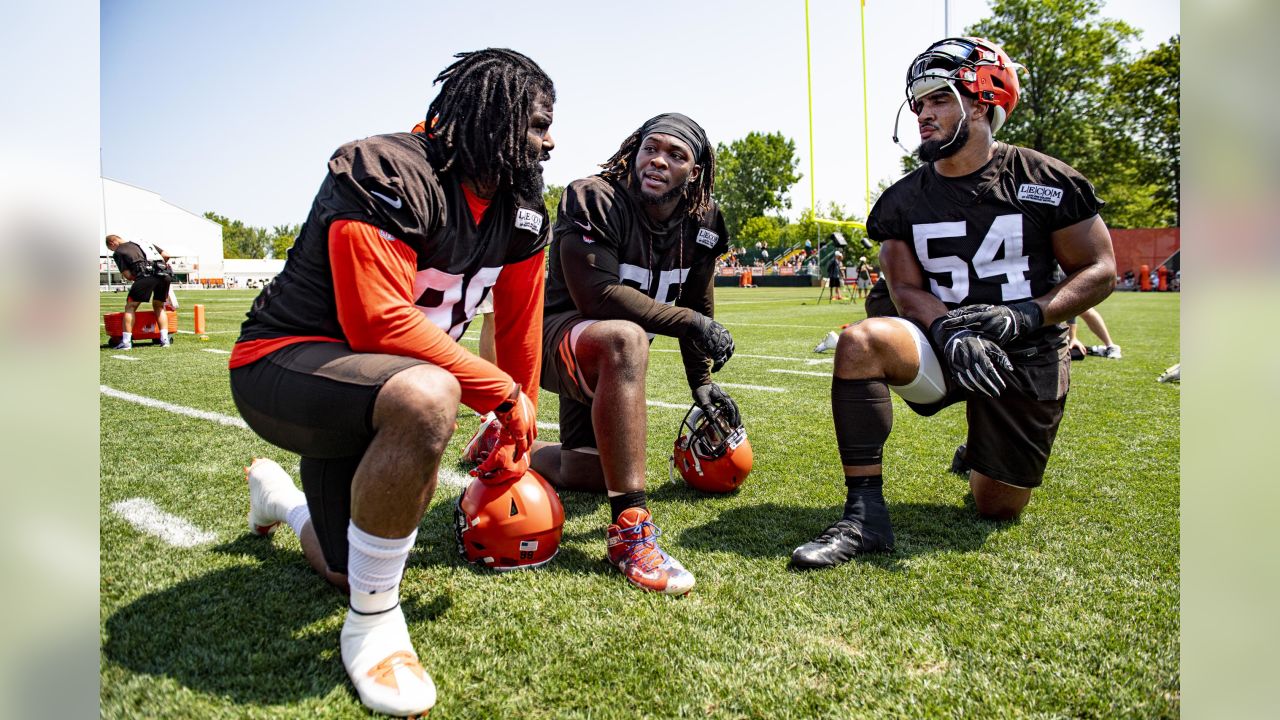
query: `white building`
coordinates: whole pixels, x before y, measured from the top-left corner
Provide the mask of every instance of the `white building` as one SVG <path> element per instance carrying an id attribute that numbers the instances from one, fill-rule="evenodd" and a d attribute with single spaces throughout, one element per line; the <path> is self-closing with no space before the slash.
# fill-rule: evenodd
<path id="1" fill-rule="evenodd" d="M 114 233 L 127 241 L 147 241 L 159 247 L 169 256 L 177 281 L 221 285 L 224 281 L 222 229 L 219 224 L 164 200 L 159 194 L 109 178 L 102 178 L 102 204 L 100 240 L 100 281 L 102 285 L 121 284 L 120 275 L 105 245 L 105 235 Z"/>
<path id="2" fill-rule="evenodd" d="M 284 268 L 285 259 L 224 259 L 223 264 L 223 274 L 227 287 L 235 288 L 258 287 L 271 280 Z"/>

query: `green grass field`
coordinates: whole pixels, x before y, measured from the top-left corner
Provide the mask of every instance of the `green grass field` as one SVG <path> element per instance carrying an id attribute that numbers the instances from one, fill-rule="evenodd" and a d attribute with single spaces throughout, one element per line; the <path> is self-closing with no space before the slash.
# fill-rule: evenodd
<path id="1" fill-rule="evenodd" d="M 885 452 L 885 485 L 897 536 L 897 552 L 821 573 L 788 572 L 788 554 L 836 518 L 844 493 L 830 416 L 830 356 L 811 353 L 827 330 L 863 317 L 861 305 L 814 305 L 815 289 L 719 289 L 717 316 L 733 331 L 738 353 L 716 380 L 782 390 L 729 388 L 742 407 L 755 457 L 755 470 L 737 494 L 710 498 L 668 480 L 667 462 L 682 410 L 649 408 L 649 498 L 666 549 L 697 575 L 698 586 L 684 599 L 634 591 L 602 561 L 608 506 L 602 497 L 566 493 L 564 537 L 559 556 L 544 570 L 499 575 L 471 568 L 456 553 L 450 521 L 465 468 L 456 462 L 478 419 L 465 409 L 443 465 L 448 471 L 424 519 L 402 585 L 406 616 L 422 660 L 438 686 L 437 718 L 596 718 L 1175 717 L 1179 715 L 1179 387 L 1154 382 L 1161 370 L 1179 360 L 1179 296 L 1116 294 L 1100 308 L 1125 356 L 1120 362 L 1093 358 L 1074 364 L 1068 408 L 1043 485 L 1018 523 L 993 523 L 976 518 L 965 482 L 945 470 L 966 429 L 960 405 L 929 419 L 914 416 L 895 398 L 895 428 Z M 208 308 L 209 341 L 182 334 L 169 350 L 142 344 L 129 353 L 101 354 L 101 556 L 101 703 L 105 718 L 367 717 L 341 667 L 337 641 L 346 601 L 311 573 L 287 527 L 268 540 L 247 534 L 244 467 L 252 456 L 271 456 L 297 476 L 297 460 L 244 429 L 119 398 L 114 390 L 238 419 L 227 385 L 226 358 L 253 291 L 182 292 L 181 328 L 191 329 L 191 303 Z M 138 497 L 193 524 L 194 544 L 178 548 L 127 523 L 112 505 Z M 670 404 L 690 401 L 673 340 L 659 338 L 653 346 L 647 396 Z M 539 419 L 558 422 L 556 397 L 544 393 Z M 124 295 L 103 294 L 103 313 L 121 309 Z M 463 342 L 475 349 L 475 328 Z"/>

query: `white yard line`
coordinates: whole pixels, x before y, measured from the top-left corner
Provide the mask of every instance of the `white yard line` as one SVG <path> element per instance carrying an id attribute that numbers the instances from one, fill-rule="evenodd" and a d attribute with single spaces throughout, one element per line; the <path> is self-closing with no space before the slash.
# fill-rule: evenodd
<path id="1" fill-rule="evenodd" d="M 247 425 L 242 419 L 212 412 L 195 409 L 125 392 L 101 384 L 100 389 L 101 394 L 118 399 L 149 407 L 165 410 L 172 413 L 210 421 L 225 425 L 247 429 Z"/>
<path id="2" fill-rule="evenodd" d="M 229 351 L 218 349 L 208 348 L 204 348 L 201 350 L 208 353 L 228 355 L 232 353 Z"/>
<path id="3" fill-rule="evenodd" d="M 832 377 L 831 373 L 825 373 L 809 371 L 803 371 L 784 369 L 768 369 L 767 372 L 774 373 L 790 374 L 828 378 Z"/>
<path id="4" fill-rule="evenodd" d="M 441 467 L 438 472 L 438 479 L 440 484 L 451 487 L 464 488 L 470 483 L 472 479 L 468 474 L 447 468 Z"/>
<path id="5" fill-rule="evenodd" d="M 781 393 L 786 392 L 785 388 L 776 387 L 734 383 L 722 382 L 718 383 L 721 387 L 728 388 L 744 389 L 749 390 Z"/>
<path id="6" fill-rule="evenodd" d="M 191 547 L 217 540 L 216 534 L 201 529 L 184 518 L 164 512 L 150 500 L 145 498 L 133 498 L 113 503 L 110 508 L 139 531 L 156 537 L 173 547 Z"/>
<path id="7" fill-rule="evenodd" d="M 679 404 L 653 400 L 647 400 L 646 403 L 648 406 L 683 410 L 688 409 L 691 403 L 685 404 Z"/>
<path id="8" fill-rule="evenodd" d="M 133 357 L 124 355 L 111 355 L 110 357 L 120 360 L 129 361 L 140 361 L 140 358 Z"/>
<path id="9" fill-rule="evenodd" d="M 559 431 L 560 427 L 558 423 L 542 422 L 540 421 L 536 423 L 538 429 L 543 430 L 552 430 Z"/>

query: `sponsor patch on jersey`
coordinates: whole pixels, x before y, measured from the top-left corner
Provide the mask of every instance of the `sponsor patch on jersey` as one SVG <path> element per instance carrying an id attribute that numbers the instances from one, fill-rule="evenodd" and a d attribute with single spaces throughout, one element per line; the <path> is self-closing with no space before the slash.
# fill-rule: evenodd
<path id="1" fill-rule="evenodd" d="M 708 248 L 714 248 L 719 239 L 718 234 L 706 228 L 700 228 L 696 238 L 697 243 Z"/>
<path id="2" fill-rule="evenodd" d="M 515 228 L 521 230 L 526 230 L 533 233 L 539 233 L 542 225 L 542 215 L 533 210 L 524 208 L 517 208 L 515 223 Z"/>
<path id="3" fill-rule="evenodd" d="M 1034 202 L 1056 206 L 1060 204 L 1064 193 L 1062 189 L 1054 187 L 1025 183 L 1020 185 L 1017 196 L 1018 200 Z"/>
<path id="4" fill-rule="evenodd" d="M 388 232 L 382 229 L 378 229 L 378 235 L 386 241 L 391 242 L 395 242 L 399 239 L 395 237 L 395 236 Z"/>

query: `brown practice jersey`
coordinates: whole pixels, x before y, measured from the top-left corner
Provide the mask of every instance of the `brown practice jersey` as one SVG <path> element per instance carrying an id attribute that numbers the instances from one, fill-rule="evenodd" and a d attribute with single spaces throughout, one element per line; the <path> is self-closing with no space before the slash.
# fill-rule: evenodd
<path id="1" fill-rule="evenodd" d="M 978 171 L 962 177 L 945 177 L 936 173 L 931 162 L 917 169 L 884 191 L 870 213 L 866 227 L 871 240 L 903 240 L 922 268 L 928 290 L 950 309 L 971 304 L 1008 304 L 1044 295 L 1056 282 L 1051 233 L 1096 215 L 1103 204 L 1088 181 L 1067 164 L 1033 150 L 998 142 L 992 159 Z M 1067 326 L 1063 323 L 1041 329 L 1008 349 L 1012 352 L 1036 350 L 1036 356 L 1052 355 L 1067 342 Z"/>
<path id="2" fill-rule="evenodd" d="M 467 193 L 452 173 L 437 173 L 427 160 L 425 134 L 402 133 L 365 138 L 340 147 L 330 159 L 326 177 L 281 273 L 260 292 L 248 313 L 230 363 L 233 368 L 252 362 L 291 342 L 323 340 L 346 342 L 358 351 L 416 356 L 451 370 L 462 382 L 464 403 L 485 411 L 499 403 L 514 377 L 530 392 L 536 392 L 541 323 L 542 251 L 548 241 L 550 229 L 544 206 L 520 206 L 509 192 L 496 192 L 478 222 L 469 207 Z M 498 357 L 500 370 L 459 349 L 455 341 L 463 334 L 477 307 L 494 286 L 508 291 L 496 293 L 499 339 L 506 340 Z"/>
<path id="3" fill-rule="evenodd" d="M 436 174 L 426 159 L 426 135 L 402 133 L 365 138 L 340 147 L 329 160 L 329 169 L 282 272 L 257 296 L 242 327 L 241 341 L 287 335 L 345 337 L 338 321 L 328 247 L 329 224 L 345 218 L 367 222 L 407 245 L 416 254 L 415 305 L 434 324 L 458 340 L 505 266 L 534 256 L 548 243 L 549 225 L 544 206 L 519 207 L 508 193 L 498 193 L 477 226 L 470 214 L 461 184 L 450 173 Z"/>
<path id="4" fill-rule="evenodd" d="M 555 332 L 552 316 L 576 313 L 588 319 L 625 319 L 640 325 L 651 337 L 658 334 L 681 338 L 692 328 L 698 314 L 714 316 L 713 288 L 716 258 L 727 251 L 728 239 L 723 216 L 714 205 L 699 218 L 688 217 L 682 204 L 666 223 L 654 223 L 645 213 L 641 202 L 625 184 L 597 175 L 575 181 L 566 188 L 560 205 L 550 253 L 545 310 L 548 332 Z M 680 347 L 691 388 L 710 381 L 710 362 L 682 338 Z"/>

